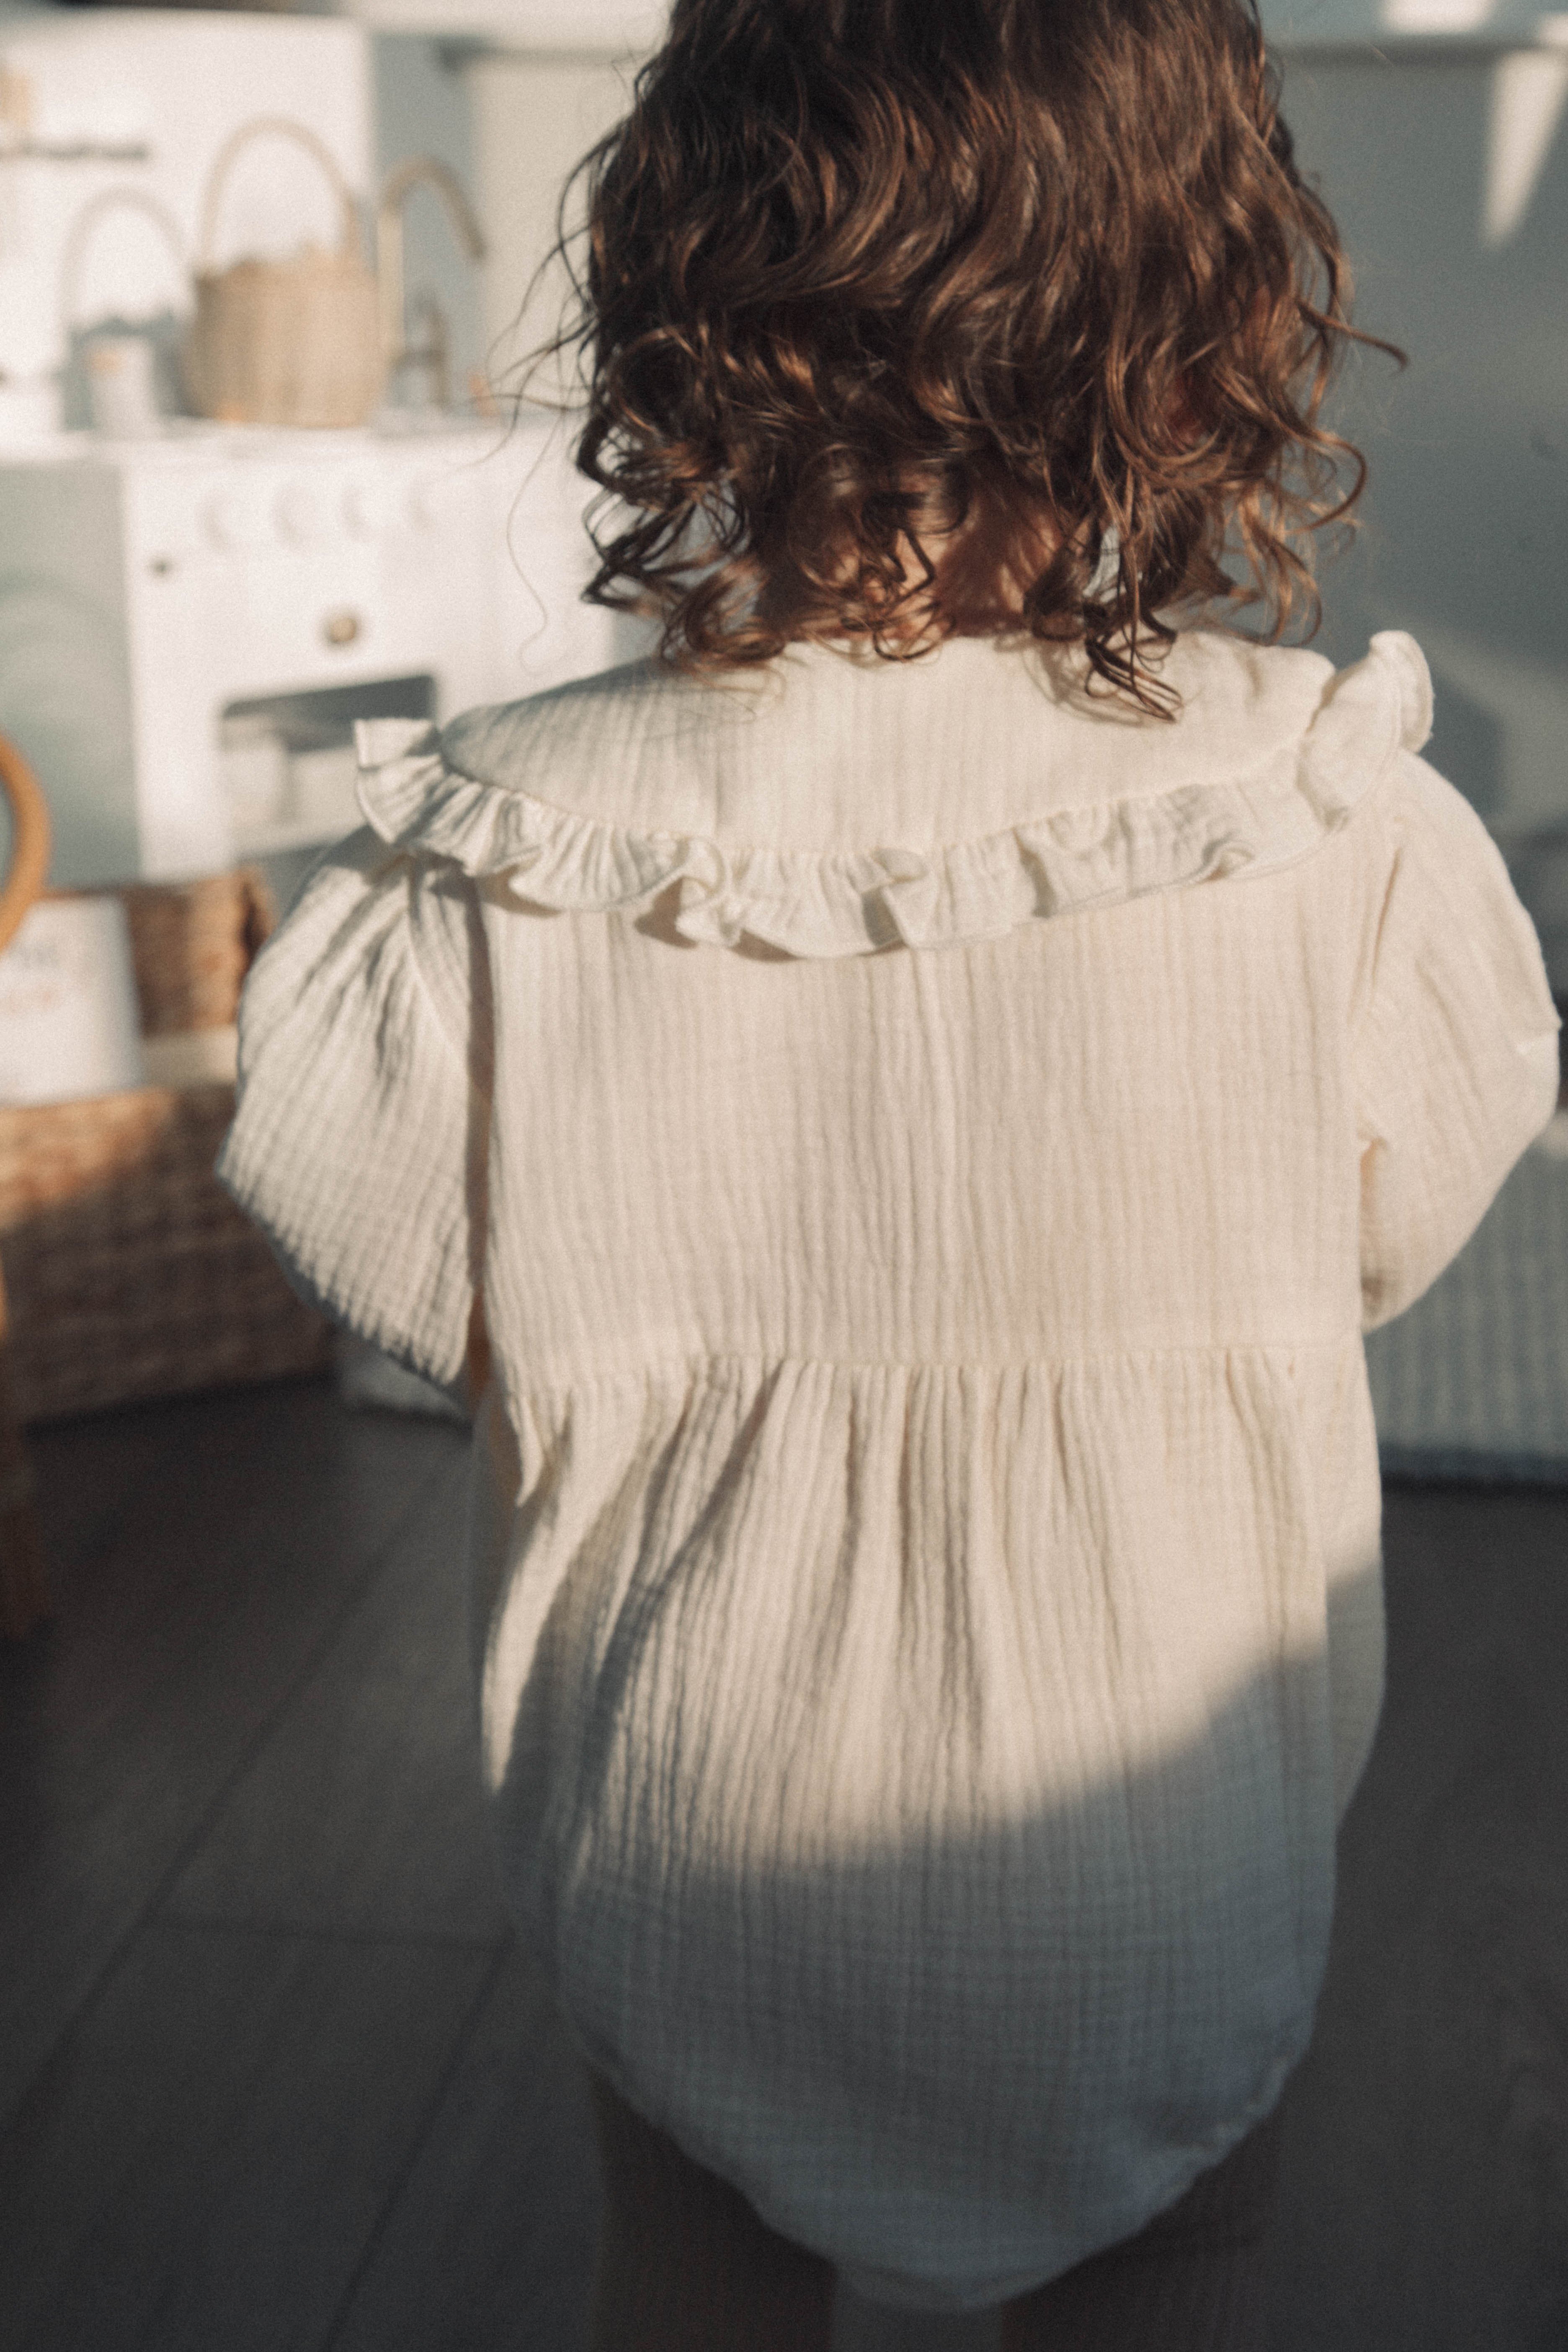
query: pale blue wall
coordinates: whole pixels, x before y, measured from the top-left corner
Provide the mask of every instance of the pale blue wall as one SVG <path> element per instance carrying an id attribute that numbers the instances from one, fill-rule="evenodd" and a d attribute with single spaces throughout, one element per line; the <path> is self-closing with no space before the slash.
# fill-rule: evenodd
<path id="1" fill-rule="evenodd" d="M 1352 556 L 1322 575 L 1328 619 L 1320 644 L 1338 660 L 1355 658 L 1374 627 L 1408 626 L 1426 646 L 1436 679 L 1437 719 L 1429 756 L 1472 800 L 1500 839 L 1548 940 L 1555 986 L 1568 990 L 1568 849 L 1540 842 L 1542 833 L 1568 828 L 1568 121 L 1559 121 L 1517 227 L 1495 247 L 1483 241 L 1496 58 L 1414 64 L 1362 58 L 1287 60 L 1283 106 L 1302 161 L 1337 216 L 1356 272 L 1358 320 L 1406 347 L 1411 365 L 1402 376 L 1373 353 L 1357 361 L 1334 404 L 1335 418 L 1372 460 L 1363 535 Z"/>

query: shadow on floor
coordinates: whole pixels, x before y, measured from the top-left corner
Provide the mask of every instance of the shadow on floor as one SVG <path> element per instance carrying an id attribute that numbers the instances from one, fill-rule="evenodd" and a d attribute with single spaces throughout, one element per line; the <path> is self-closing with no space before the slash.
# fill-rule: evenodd
<path id="1" fill-rule="evenodd" d="M 466 1437 L 451 1426 L 344 1411 L 329 1385 L 303 1383 L 201 1398 L 35 1432 L 58 1615 L 46 1633 L 0 1653 L 0 2352 L 580 2352 L 598 2207 L 587 2107 L 574 2057 L 499 1906 L 481 1815 L 464 1651 L 459 1557 Z M 1538 2352 L 1568 2340 L 1568 1494 L 1408 1486 L 1387 1493 L 1390 1690 L 1375 1757 L 1343 1832 L 1336 1941 L 1313 2048 L 1293 2090 L 1273 2258 L 1277 2352 Z M 991 2352 L 993 2318 L 910 2317 L 839 2299 L 837 2352 Z"/>

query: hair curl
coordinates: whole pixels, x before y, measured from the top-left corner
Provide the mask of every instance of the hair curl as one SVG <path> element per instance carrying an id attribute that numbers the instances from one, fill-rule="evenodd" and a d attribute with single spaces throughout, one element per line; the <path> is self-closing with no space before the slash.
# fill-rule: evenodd
<path id="1" fill-rule="evenodd" d="M 1332 217 L 1298 173 L 1253 0 L 676 0 L 667 43 L 637 75 L 630 113 L 578 165 L 563 203 L 561 239 L 576 301 L 540 358 L 575 352 L 586 383 L 575 464 L 605 494 L 588 521 L 599 563 L 587 600 L 662 616 L 662 656 L 689 672 L 766 662 L 795 637 L 863 637 L 886 658 L 917 657 L 955 630 L 938 562 L 977 519 L 999 535 L 1017 594 L 990 633 L 1082 643 L 1094 673 L 1152 712 L 1176 706 L 1147 660 L 1176 635 L 1160 614 L 1190 603 L 1265 605 L 1270 643 L 1300 610 L 1319 624 L 1310 535 L 1348 516 L 1366 479 L 1362 454 L 1317 418 L 1347 341 L 1405 355 L 1350 325 L 1350 277 Z M 587 268 L 573 267 L 564 219 L 585 175 Z"/>

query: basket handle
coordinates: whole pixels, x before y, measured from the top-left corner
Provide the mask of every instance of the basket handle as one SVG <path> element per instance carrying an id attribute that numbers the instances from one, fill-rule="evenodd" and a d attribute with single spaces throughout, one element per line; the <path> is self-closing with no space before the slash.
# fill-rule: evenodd
<path id="1" fill-rule="evenodd" d="M 44 886 L 49 863 L 51 831 L 47 803 L 34 773 L 15 745 L 0 734 L 0 786 L 9 803 L 12 816 L 12 851 L 9 873 L 0 892 L 0 952 L 5 950 Z"/>
<path id="2" fill-rule="evenodd" d="M 179 226 L 168 209 L 151 193 L 134 186 L 107 188 L 88 201 L 77 214 L 70 226 L 61 260 L 58 282 L 61 322 L 68 340 L 75 320 L 82 263 L 92 231 L 106 214 L 121 207 L 133 208 L 152 218 L 166 237 L 183 278 L 188 272 L 188 262 Z"/>
<path id="3" fill-rule="evenodd" d="M 325 142 L 306 126 L 284 117 L 257 117 L 237 129 L 224 144 L 213 164 L 208 180 L 197 250 L 196 271 L 201 277 L 212 274 L 218 213 L 229 170 L 242 147 L 259 135 L 279 135 L 291 139 L 314 157 L 331 183 L 340 205 L 342 218 L 341 251 L 345 257 L 363 257 L 360 221 L 355 199 L 337 163 Z"/>

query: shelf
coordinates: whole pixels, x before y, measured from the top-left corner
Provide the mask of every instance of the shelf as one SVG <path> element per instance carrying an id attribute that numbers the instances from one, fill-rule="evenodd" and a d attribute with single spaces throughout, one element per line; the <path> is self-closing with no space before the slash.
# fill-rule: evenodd
<path id="1" fill-rule="evenodd" d="M 663 37 L 668 18 L 668 6 L 650 6 L 643 0 L 351 0 L 343 11 L 374 32 L 417 34 L 491 51 L 569 57 L 621 58 L 655 49 Z"/>
<path id="2" fill-rule="evenodd" d="M 1269 47 L 1283 55 L 1376 55 L 1405 63 L 1542 48 L 1568 48 L 1568 14 L 1544 12 L 1522 0 L 1264 0 L 1264 26 Z M 662 39 L 669 10 L 633 0 L 351 0 L 344 12 L 374 31 L 423 35 L 475 54 L 623 58 L 650 53 Z"/>

